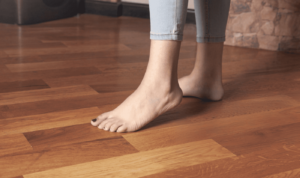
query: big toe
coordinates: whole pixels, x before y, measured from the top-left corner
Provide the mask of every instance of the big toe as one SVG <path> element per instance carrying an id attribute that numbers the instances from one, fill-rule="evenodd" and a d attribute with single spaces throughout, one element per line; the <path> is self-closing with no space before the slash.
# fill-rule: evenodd
<path id="1" fill-rule="evenodd" d="M 107 119 L 108 115 L 108 113 L 106 113 L 99 115 L 99 116 L 91 121 L 91 125 L 95 126 L 99 126 L 99 124 L 100 124 L 105 120 Z"/>

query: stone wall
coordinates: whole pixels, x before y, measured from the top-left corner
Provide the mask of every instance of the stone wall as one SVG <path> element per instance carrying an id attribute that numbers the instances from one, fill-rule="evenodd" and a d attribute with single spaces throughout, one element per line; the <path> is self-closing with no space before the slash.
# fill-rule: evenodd
<path id="1" fill-rule="evenodd" d="M 274 50 L 294 52 L 300 52 L 300 0 L 232 0 L 231 5 L 226 34 L 226 40 L 225 44 L 229 45 Z"/>

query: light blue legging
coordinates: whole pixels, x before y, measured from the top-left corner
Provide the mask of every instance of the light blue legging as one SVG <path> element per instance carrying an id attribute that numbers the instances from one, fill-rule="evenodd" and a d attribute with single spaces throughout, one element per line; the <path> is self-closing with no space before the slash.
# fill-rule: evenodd
<path id="1" fill-rule="evenodd" d="M 183 37 L 183 31 L 186 18 L 188 0 L 149 0 L 150 13 L 151 29 L 150 35 L 150 39 L 157 40 L 176 40 L 181 41 Z M 196 22 L 197 34 L 197 43 L 216 42 L 225 42 L 225 33 L 228 15 L 230 4 L 230 0 L 194 0 Z"/>

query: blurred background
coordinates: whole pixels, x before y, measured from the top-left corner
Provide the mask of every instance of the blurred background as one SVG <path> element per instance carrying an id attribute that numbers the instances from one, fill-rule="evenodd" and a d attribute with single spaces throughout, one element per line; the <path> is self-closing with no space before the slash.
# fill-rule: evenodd
<path id="1" fill-rule="evenodd" d="M 276 51 L 282 51 L 300 53 L 300 0 L 232 0 L 228 21 L 226 35 L 226 45 L 228 45 L 264 49 Z M 149 18 L 148 0 L 0 0 L 0 22 L 23 25 L 36 23 L 74 16 L 79 13 L 86 13 L 103 15 L 116 17 L 121 16 L 129 16 L 145 18 Z M 189 0 L 187 23 L 195 23 L 193 11 L 194 7 L 194 0 Z"/>

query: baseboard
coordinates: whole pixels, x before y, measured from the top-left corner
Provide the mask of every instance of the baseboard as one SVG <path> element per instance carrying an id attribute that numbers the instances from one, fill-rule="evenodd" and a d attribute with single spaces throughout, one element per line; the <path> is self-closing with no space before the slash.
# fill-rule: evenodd
<path id="1" fill-rule="evenodd" d="M 102 15 L 115 17 L 122 16 L 128 16 L 142 18 L 150 18 L 149 8 L 148 4 L 131 3 L 123 2 L 119 3 L 103 2 L 95 0 L 85 0 L 85 11 L 86 13 Z M 195 25 L 195 19 L 194 10 L 188 9 L 187 12 L 186 23 L 194 23 Z"/>
<path id="2" fill-rule="evenodd" d="M 122 5 L 121 3 L 117 3 L 105 2 L 94 0 L 85 0 L 85 13 L 94 14 L 103 15 L 107 16 L 118 17 L 122 15 Z"/>

